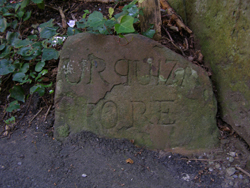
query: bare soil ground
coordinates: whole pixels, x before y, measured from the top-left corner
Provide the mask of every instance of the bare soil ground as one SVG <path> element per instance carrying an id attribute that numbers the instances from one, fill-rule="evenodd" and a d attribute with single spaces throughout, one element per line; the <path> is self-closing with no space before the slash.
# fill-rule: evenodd
<path id="1" fill-rule="evenodd" d="M 57 142 L 53 137 L 54 108 L 52 95 L 46 95 L 41 98 L 35 93 L 21 106 L 21 110 L 13 114 L 16 118 L 16 124 L 8 131 L 8 135 L 2 135 L 0 142 L 0 187 L 12 187 L 16 188 L 25 187 L 70 187 L 74 188 L 97 187 L 124 187 L 135 188 L 154 187 L 158 188 L 167 187 L 250 187 L 249 183 L 250 157 L 249 149 L 245 142 L 227 125 L 218 119 L 218 127 L 221 131 L 220 146 L 209 153 L 194 154 L 189 157 L 164 151 L 150 151 L 144 148 L 138 148 L 126 139 L 111 139 L 101 138 L 89 132 L 83 132 L 70 137 L 64 142 Z M 56 23 L 61 23 L 61 17 L 58 10 L 59 5 L 63 10 L 67 20 L 72 19 L 72 14 L 79 20 L 85 10 L 96 11 L 102 11 L 104 15 L 108 15 L 108 8 L 116 6 L 114 4 L 88 3 L 81 1 L 62 1 L 52 0 L 44 10 L 39 10 L 35 5 L 27 8 L 33 10 L 32 19 L 20 30 L 23 36 L 30 34 L 32 24 L 40 24 L 54 18 Z M 162 31 L 163 39 L 159 42 L 209 71 L 203 64 L 199 50 L 194 42 L 193 37 L 184 31 L 181 34 L 170 30 L 165 25 Z M 0 116 L 3 121 L 12 115 L 4 112 L 9 99 L 7 96 L 8 90 L 13 86 L 9 79 L 0 94 Z M 46 65 L 49 72 L 46 77 L 55 83 L 56 79 L 56 70 L 58 61 L 51 61 Z M 5 124 L 2 120 L 0 124 L 1 132 L 5 133 Z M 186 50 L 181 50 L 188 43 L 190 47 Z M 116 7 L 116 11 L 122 8 L 122 4 Z M 174 46 L 169 37 L 169 34 L 174 41 Z M 179 49 L 175 46 L 184 46 Z"/>

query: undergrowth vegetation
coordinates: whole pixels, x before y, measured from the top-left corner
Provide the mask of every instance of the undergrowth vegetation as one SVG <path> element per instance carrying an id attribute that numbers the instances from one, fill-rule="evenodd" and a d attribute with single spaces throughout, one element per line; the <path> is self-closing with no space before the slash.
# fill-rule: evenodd
<path id="1" fill-rule="evenodd" d="M 9 90 L 9 102 L 6 106 L 5 111 L 9 114 L 5 121 L 6 124 L 15 123 L 15 118 L 11 113 L 21 108 L 20 107 L 20 102 L 24 103 L 29 96 L 36 92 L 41 96 L 42 96 L 47 92 L 51 94 L 54 92 L 51 88 L 53 83 L 45 84 L 43 82 L 43 77 L 49 72 L 44 66 L 51 60 L 58 60 L 60 52 L 56 47 L 63 44 L 63 42 L 68 36 L 83 32 L 90 32 L 98 34 L 113 35 L 117 34 L 121 37 L 128 33 L 137 33 L 134 27 L 134 25 L 139 23 L 139 16 L 143 12 L 137 7 L 138 0 L 134 0 L 130 3 L 124 6 L 121 12 L 115 15 L 114 14 L 114 8 L 109 8 L 109 14 L 107 19 L 101 12 L 95 11 L 91 13 L 89 10 L 85 10 L 82 17 L 79 21 L 73 20 L 73 24 L 68 23 L 67 32 L 62 33 L 58 33 L 59 27 L 55 25 L 54 20 L 52 19 L 35 27 L 29 36 L 22 36 L 20 30 L 25 22 L 30 19 L 32 12 L 27 10 L 30 4 L 34 5 L 35 4 L 41 9 L 46 8 L 44 0 L 23 0 L 23 2 L 2 0 L 0 3 L 0 89 L 2 90 L 6 82 L 11 82 L 11 87 Z M 148 37 L 152 38 L 155 33 L 154 29 L 150 29 L 143 34 Z M 29 94 L 25 94 L 24 85 L 29 87 Z M 143 0 L 139 0 L 139 2 L 143 2 Z"/>

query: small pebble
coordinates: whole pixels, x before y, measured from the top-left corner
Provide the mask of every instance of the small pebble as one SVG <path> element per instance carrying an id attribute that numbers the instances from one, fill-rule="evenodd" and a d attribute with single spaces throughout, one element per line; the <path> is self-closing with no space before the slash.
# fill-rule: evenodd
<path id="1" fill-rule="evenodd" d="M 209 165 L 211 165 L 215 163 L 213 161 L 209 161 Z"/>
<path id="2" fill-rule="evenodd" d="M 82 177 L 86 178 L 88 176 L 86 174 L 82 174 Z"/>
<path id="3" fill-rule="evenodd" d="M 17 164 L 20 165 L 22 165 L 22 162 L 18 162 Z"/>
<path id="4" fill-rule="evenodd" d="M 231 181 L 230 180 L 229 185 L 233 186 L 235 184 Z"/>
<path id="5" fill-rule="evenodd" d="M 233 179 L 234 177 L 235 179 L 239 177 L 237 175 L 233 175 Z"/>
<path id="6" fill-rule="evenodd" d="M 181 178 L 186 181 L 190 181 L 190 176 L 187 174 L 183 174 L 185 175 Z"/>
<path id="7" fill-rule="evenodd" d="M 243 179 L 243 177 L 240 173 L 239 178 L 242 179 Z"/>
<path id="8" fill-rule="evenodd" d="M 227 168 L 226 171 L 226 172 L 228 176 L 232 176 L 236 171 L 237 170 L 233 167 L 229 167 L 231 168 Z"/>
<path id="9" fill-rule="evenodd" d="M 210 167 L 209 170 L 211 173 L 213 170 L 213 168 Z"/>
<path id="10" fill-rule="evenodd" d="M 229 155 L 233 157 L 237 156 L 236 155 L 236 152 L 229 152 Z"/>
<path id="11" fill-rule="evenodd" d="M 233 162 L 234 160 L 234 158 L 233 157 L 229 157 L 229 162 Z"/>
<path id="12" fill-rule="evenodd" d="M 219 169 L 221 166 L 221 165 L 217 163 L 215 166 L 215 168 Z"/>

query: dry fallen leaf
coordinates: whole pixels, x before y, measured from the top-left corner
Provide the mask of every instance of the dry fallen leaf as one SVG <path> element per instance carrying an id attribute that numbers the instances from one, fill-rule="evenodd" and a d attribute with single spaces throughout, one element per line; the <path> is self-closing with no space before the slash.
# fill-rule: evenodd
<path id="1" fill-rule="evenodd" d="M 130 158 L 126 160 L 126 164 L 127 163 L 133 164 L 135 162 Z"/>

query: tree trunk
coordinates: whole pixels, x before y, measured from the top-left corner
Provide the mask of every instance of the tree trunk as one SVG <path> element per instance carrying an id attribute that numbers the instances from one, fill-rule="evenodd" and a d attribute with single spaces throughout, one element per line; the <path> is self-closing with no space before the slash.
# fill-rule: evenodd
<path id="1" fill-rule="evenodd" d="M 141 28 L 142 32 L 143 32 L 147 31 L 150 27 L 150 24 L 154 24 L 154 28 L 156 32 L 153 39 L 158 40 L 161 38 L 161 21 L 160 4 L 160 0 L 144 0 L 144 1 L 145 2 L 139 3 L 139 7 L 143 8 L 143 16 L 140 15 Z"/>

